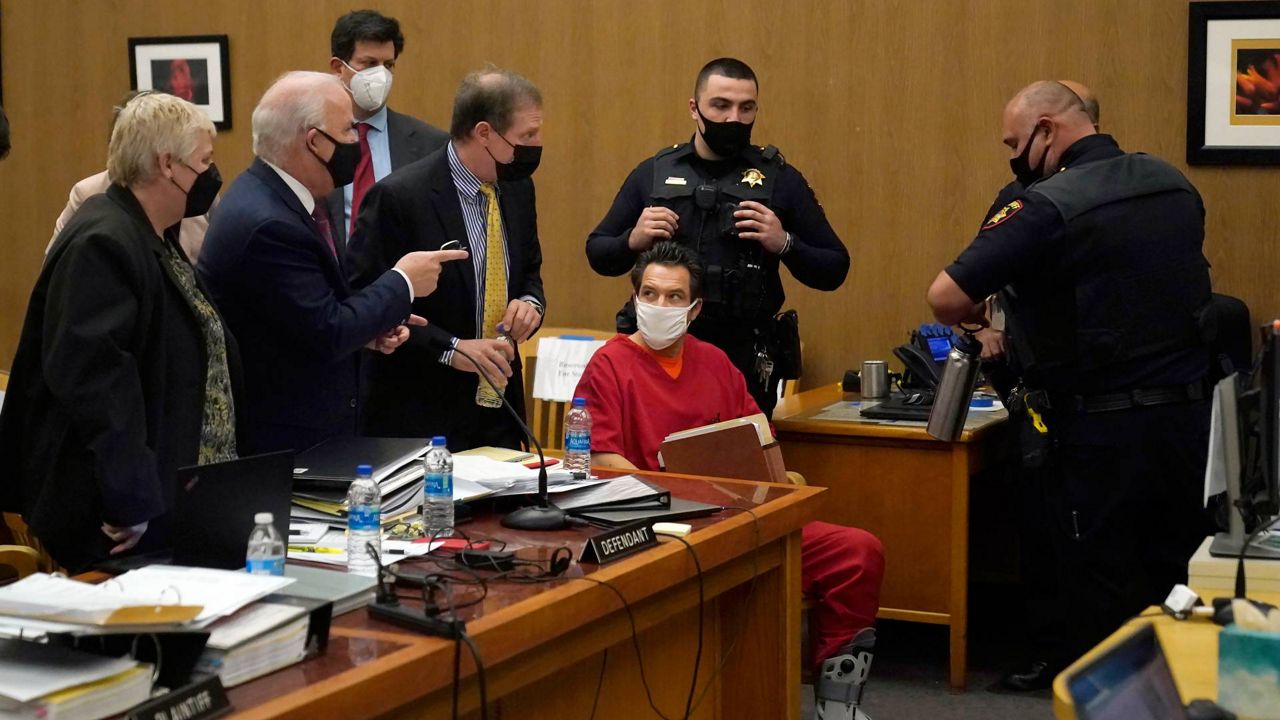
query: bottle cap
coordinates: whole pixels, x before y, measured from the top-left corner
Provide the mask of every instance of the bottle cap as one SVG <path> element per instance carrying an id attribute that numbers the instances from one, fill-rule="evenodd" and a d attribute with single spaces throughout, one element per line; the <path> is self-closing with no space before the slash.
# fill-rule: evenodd
<path id="1" fill-rule="evenodd" d="M 372 466 L 368 464 L 359 464 L 356 469 L 356 473 L 358 477 L 367 476 L 371 476 L 373 472 Z"/>
<path id="2" fill-rule="evenodd" d="M 269 512 L 259 512 L 254 515 L 254 522 L 258 525 L 273 523 L 273 514 Z"/>
<path id="3" fill-rule="evenodd" d="M 442 435 L 437 435 L 432 437 L 431 445 L 435 447 L 443 447 L 447 445 L 446 437 Z"/>
<path id="4" fill-rule="evenodd" d="M 572 407 L 586 407 L 586 402 L 585 398 L 579 397 L 574 397 L 572 401 Z"/>

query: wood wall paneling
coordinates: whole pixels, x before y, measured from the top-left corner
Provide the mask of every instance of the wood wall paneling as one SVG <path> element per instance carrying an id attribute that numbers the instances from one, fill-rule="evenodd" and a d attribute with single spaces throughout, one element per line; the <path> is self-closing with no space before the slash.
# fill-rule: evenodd
<path id="1" fill-rule="evenodd" d="M 550 325 L 608 327 L 627 290 L 625 279 L 596 277 L 587 267 L 582 245 L 631 168 L 663 145 L 687 139 L 693 128 L 684 109 L 696 70 L 709 58 L 730 53 L 749 62 L 761 77 L 761 109 L 754 138 L 777 145 L 808 178 L 853 256 L 848 283 L 834 293 L 819 293 L 787 279 L 788 305 L 799 308 L 807 355 L 805 387 L 829 382 L 867 358 L 887 358 L 909 328 L 931 318 L 923 301 L 926 285 L 968 242 L 995 192 L 1010 177 L 997 125 L 1007 97 L 1032 79 L 1068 77 L 1091 84 L 1103 104 L 1103 126 L 1127 148 L 1156 154 L 1184 168 L 1187 3 L 1182 0 L 976 0 L 720 1 L 514 0 L 372 0 L 368 4 L 401 19 L 407 39 L 390 100 L 393 107 L 445 127 L 453 91 L 464 72 L 489 62 L 517 69 L 541 86 L 546 100 L 546 156 L 537 176 Z M 0 166 L 0 367 L 8 367 L 52 225 L 74 181 L 102 169 L 109 109 L 128 86 L 127 39 L 132 36 L 224 33 L 230 36 L 234 123 L 216 142 L 217 161 L 229 180 L 251 161 L 249 118 L 255 102 L 271 79 L 286 69 L 325 68 L 332 21 L 354 4 L 347 0 L 217 0 L 193 5 L 147 0 L 3 0 L 2 73 L 15 150 Z M 1208 207 L 1206 252 L 1212 264 L 1216 288 L 1246 299 L 1258 320 L 1280 314 L 1277 172 L 1266 168 L 1196 168 L 1188 171 Z"/>

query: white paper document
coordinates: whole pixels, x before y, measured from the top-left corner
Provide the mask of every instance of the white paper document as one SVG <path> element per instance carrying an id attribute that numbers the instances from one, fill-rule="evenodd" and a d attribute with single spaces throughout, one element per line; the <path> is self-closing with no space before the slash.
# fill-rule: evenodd
<path id="1" fill-rule="evenodd" d="M 234 613 L 242 607 L 294 582 L 292 578 L 275 576 L 251 575 L 245 572 L 191 567 L 153 565 L 121 575 L 114 580 L 126 594 L 161 599 L 172 599 L 171 604 L 200 605 L 204 608 L 195 621 L 202 622 Z"/>
<path id="2" fill-rule="evenodd" d="M 110 677 L 134 668 L 138 663 L 130 658 L 109 658 L 59 646 L 53 646 L 25 641 L 0 639 L 0 696 L 24 703 L 64 689 Z"/>
<path id="3" fill-rule="evenodd" d="M 562 402 L 570 401 L 590 359 L 598 349 L 604 346 L 606 341 L 583 338 L 545 337 L 539 339 L 532 394 L 534 398 Z"/>

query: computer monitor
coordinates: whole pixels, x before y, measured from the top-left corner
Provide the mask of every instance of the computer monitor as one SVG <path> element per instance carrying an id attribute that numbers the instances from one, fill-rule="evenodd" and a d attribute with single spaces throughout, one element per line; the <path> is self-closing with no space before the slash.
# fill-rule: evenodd
<path id="1" fill-rule="evenodd" d="M 1262 329 L 1262 348 L 1252 373 L 1248 378 L 1232 376 L 1220 382 L 1214 395 L 1216 432 L 1219 436 L 1210 438 L 1208 478 L 1215 470 L 1224 476 L 1229 501 L 1228 532 L 1217 534 L 1209 551 L 1216 556 L 1238 557 L 1249 533 L 1260 525 L 1272 523 L 1280 512 L 1280 320 Z M 1280 550 L 1256 543 L 1247 549 L 1245 557 L 1280 559 Z"/>

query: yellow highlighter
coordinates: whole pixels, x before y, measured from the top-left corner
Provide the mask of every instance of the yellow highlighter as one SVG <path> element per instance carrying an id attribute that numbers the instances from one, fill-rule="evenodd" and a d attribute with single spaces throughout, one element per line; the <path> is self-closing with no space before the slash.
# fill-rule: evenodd
<path id="1" fill-rule="evenodd" d="M 338 548 L 315 546 L 294 546 L 292 545 L 287 548 L 290 551 L 327 554 L 341 554 L 346 551 Z"/>

